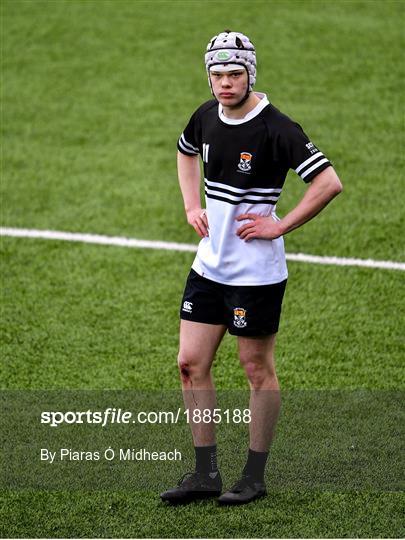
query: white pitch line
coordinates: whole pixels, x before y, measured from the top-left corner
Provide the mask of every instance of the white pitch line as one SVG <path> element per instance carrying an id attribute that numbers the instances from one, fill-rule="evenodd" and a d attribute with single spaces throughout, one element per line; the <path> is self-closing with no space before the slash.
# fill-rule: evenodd
<path id="1" fill-rule="evenodd" d="M 193 252 L 197 252 L 197 245 L 180 243 L 157 241 L 142 240 L 123 237 L 116 237 L 101 235 L 42 230 L 0 227 L 0 236 L 57 240 L 126 247 L 137 248 L 156 249 L 174 251 Z M 297 253 L 287 253 L 286 258 L 291 261 L 325 265 L 346 266 L 350 266 L 405 271 L 405 263 L 392 261 L 387 261 L 368 259 L 346 258 L 319 256 Z"/>
<path id="2" fill-rule="evenodd" d="M 196 252 L 198 246 L 191 244 L 185 244 L 166 242 L 141 240 L 122 237 L 117 237 L 84 233 L 75 233 L 58 231 L 40 230 L 12 228 L 0 227 L 0 236 L 8 236 L 24 238 L 30 238 L 56 240 L 96 244 L 136 248 L 162 249 L 163 250 Z"/>

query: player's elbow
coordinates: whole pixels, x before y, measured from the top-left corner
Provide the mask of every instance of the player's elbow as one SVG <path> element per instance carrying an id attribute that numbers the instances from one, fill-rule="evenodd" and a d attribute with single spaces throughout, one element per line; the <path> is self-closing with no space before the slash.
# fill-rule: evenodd
<path id="1" fill-rule="evenodd" d="M 325 175 L 326 185 L 326 189 L 329 197 L 332 199 L 342 192 L 343 188 L 343 185 L 335 171 L 332 167 L 330 167 L 324 171 Z"/>
<path id="2" fill-rule="evenodd" d="M 336 177 L 331 187 L 331 190 L 334 197 L 340 194 L 343 190 L 343 186 L 340 180 L 336 174 Z"/>

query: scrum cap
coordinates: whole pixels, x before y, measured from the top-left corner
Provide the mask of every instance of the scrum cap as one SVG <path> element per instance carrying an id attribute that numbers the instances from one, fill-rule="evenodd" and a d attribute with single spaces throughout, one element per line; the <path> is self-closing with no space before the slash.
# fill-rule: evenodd
<path id="1" fill-rule="evenodd" d="M 227 30 L 213 37 L 207 45 L 207 51 L 205 54 L 205 63 L 208 76 L 210 67 L 229 64 L 243 66 L 246 70 L 248 74 L 249 84 L 249 91 L 251 91 L 256 81 L 256 58 L 255 49 L 248 37 L 241 33 Z"/>

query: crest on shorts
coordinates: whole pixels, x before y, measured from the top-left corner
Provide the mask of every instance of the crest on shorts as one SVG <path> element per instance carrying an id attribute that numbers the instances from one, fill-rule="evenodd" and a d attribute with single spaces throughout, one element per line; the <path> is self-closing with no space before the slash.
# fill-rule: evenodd
<path id="1" fill-rule="evenodd" d="M 240 155 L 240 160 L 238 166 L 239 169 L 244 172 L 248 172 L 251 170 L 251 166 L 252 154 L 251 154 L 247 152 L 241 152 Z"/>
<path id="2" fill-rule="evenodd" d="M 247 326 L 246 315 L 246 311 L 244 308 L 238 307 L 234 309 L 234 325 L 238 328 L 243 328 Z"/>

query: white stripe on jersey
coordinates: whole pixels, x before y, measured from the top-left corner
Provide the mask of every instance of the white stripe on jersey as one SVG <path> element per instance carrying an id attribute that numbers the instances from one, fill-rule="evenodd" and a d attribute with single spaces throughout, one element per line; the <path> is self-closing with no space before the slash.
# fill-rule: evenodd
<path id="1" fill-rule="evenodd" d="M 302 174 L 301 173 L 301 178 L 303 179 L 314 170 L 318 168 L 321 165 L 330 161 L 326 158 L 324 158 L 308 169 Z"/>
<path id="2" fill-rule="evenodd" d="M 180 147 L 184 152 L 188 154 L 196 155 L 199 154 L 193 151 L 195 150 L 190 150 L 189 148 L 185 147 L 180 138 L 178 142 L 178 143 Z"/>
<path id="3" fill-rule="evenodd" d="M 265 201 L 269 201 L 275 204 L 278 199 L 278 195 L 273 197 L 269 196 L 264 196 L 252 195 L 248 192 L 244 194 L 240 195 L 231 195 L 222 191 L 213 190 L 206 187 L 205 191 L 207 195 L 214 195 L 222 197 L 229 200 L 237 202 L 241 201 L 246 198 L 250 200 L 260 202 Z"/>
<path id="4" fill-rule="evenodd" d="M 300 171 L 307 165 L 316 159 L 317 159 L 325 155 L 321 152 L 318 152 L 312 156 L 305 161 L 296 169 L 295 170 L 295 171 L 298 175 Z"/>
<path id="5" fill-rule="evenodd" d="M 189 151 L 194 151 L 195 153 L 199 153 L 199 149 L 195 147 L 185 140 L 184 134 L 183 132 L 181 136 L 179 142 L 182 142 L 186 149 L 189 148 Z"/>
<path id="6" fill-rule="evenodd" d="M 204 180 L 208 187 L 216 187 L 224 189 L 231 191 L 236 195 L 240 193 L 241 194 L 247 194 L 250 192 L 256 192 L 265 194 L 269 195 L 273 193 L 277 195 L 281 193 L 282 189 L 280 188 L 258 188 L 252 187 L 248 189 L 244 189 L 238 188 L 222 183 L 210 181 L 205 178 Z"/>

